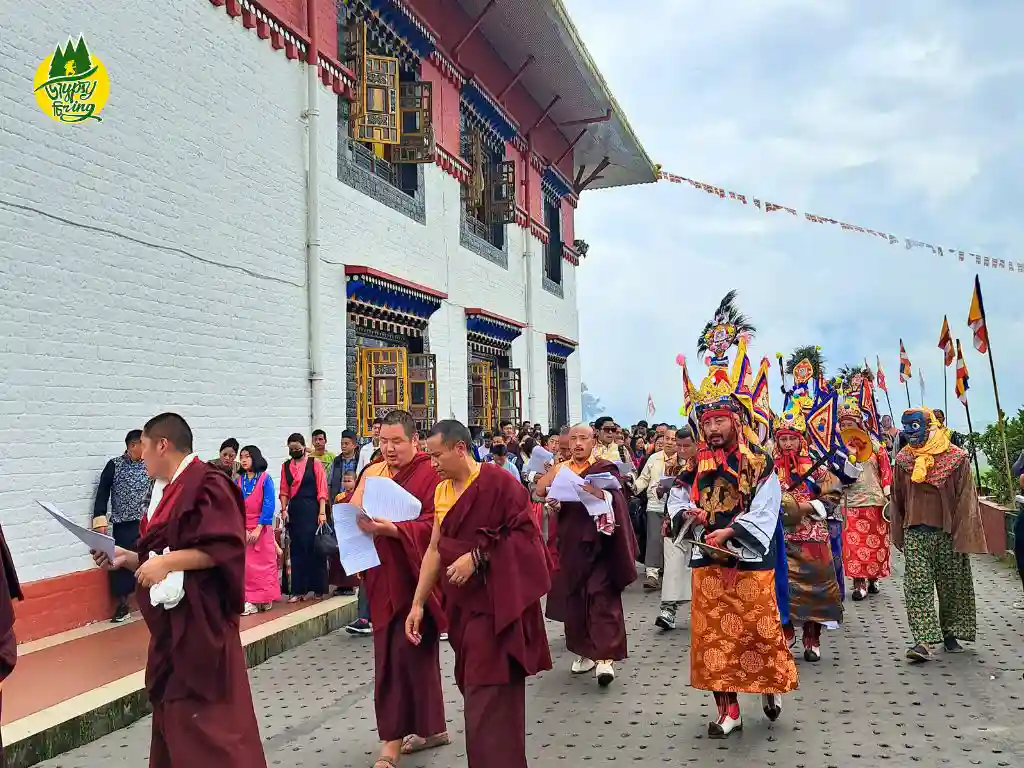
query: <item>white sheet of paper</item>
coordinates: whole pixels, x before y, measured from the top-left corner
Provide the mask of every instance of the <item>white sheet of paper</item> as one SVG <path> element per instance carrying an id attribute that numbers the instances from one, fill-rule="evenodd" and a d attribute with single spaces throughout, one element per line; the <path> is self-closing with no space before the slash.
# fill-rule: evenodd
<path id="1" fill-rule="evenodd" d="M 586 482 L 596 488 L 603 490 L 612 490 L 621 489 L 621 484 L 614 476 L 609 473 L 596 473 L 587 475 Z"/>
<path id="2" fill-rule="evenodd" d="M 558 470 L 549 487 L 547 497 L 550 500 L 564 502 L 577 502 L 580 500 L 577 488 L 583 485 L 584 481 L 567 467 L 563 466 Z"/>
<path id="3" fill-rule="evenodd" d="M 414 520 L 420 515 L 422 504 L 417 498 L 389 478 L 377 477 L 366 478 L 363 500 L 363 508 L 369 516 L 397 523 Z"/>
<path id="4" fill-rule="evenodd" d="M 537 473 L 544 471 L 545 465 L 554 459 L 553 454 L 539 445 L 534 447 L 529 459 L 524 469 L 524 473 L 532 472 Z"/>
<path id="5" fill-rule="evenodd" d="M 608 501 L 604 498 L 598 499 L 581 487 L 577 487 L 578 501 L 584 505 L 591 517 L 598 517 L 604 514 L 609 514 L 613 512 Z"/>
<path id="6" fill-rule="evenodd" d="M 619 471 L 621 475 L 625 476 L 635 474 L 635 467 L 631 464 L 627 462 L 614 462 Z"/>
<path id="7" fill-rule="evenodd" d="M 105 535 L 79 525 L 72 521 L 51 503 L 36 501 L 59 523 L 67 530 L 81 540 L 92 551 L 102 552 L 113 561 L 115 554 L 115 545 L 113 537 Z"/>
<path id="8" fill-rule="evenodd" d="M 335 504 L 332 508 L 332 513 L 341 562 L 347 575 L 353 575 L 380 565 L 380 560 L 371 535 L 360 530 L 356 522 L 357 516 L 363 512 L 353 504 Z"/>
<path id="9" fill-rule="evenodd" d="M 664 476 L 659 480 L 658 484 L 663 490 L 668 491 L 672 488 L 675 482 L 676 478 L 673 476 Z"/>

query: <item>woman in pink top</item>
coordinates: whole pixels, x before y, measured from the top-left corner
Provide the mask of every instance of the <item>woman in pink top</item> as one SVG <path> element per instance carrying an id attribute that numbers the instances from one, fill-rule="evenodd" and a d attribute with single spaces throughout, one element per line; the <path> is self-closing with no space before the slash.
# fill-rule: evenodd
<path id="1" fill-rule="evenodd" d="M 260 450 L 254 445 L 243 447 L 240 453 L 241 472 L 237 481 L 244 500 L 246 520 L 245 603 L 244 615 L 270 610 L 274 601 L 281 598 L 280 583 L 278 579 L 277 550 L 273 527 L 276 498 L 274 483 L 267 471 L 268 465 Z"/>

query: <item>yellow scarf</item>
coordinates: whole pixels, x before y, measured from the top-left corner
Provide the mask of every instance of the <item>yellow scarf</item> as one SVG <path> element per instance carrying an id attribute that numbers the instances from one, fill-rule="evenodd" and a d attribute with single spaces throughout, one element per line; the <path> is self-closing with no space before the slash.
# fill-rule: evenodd
<path id="1" fill-rule="evenodd" d="M 920 483 L 925 481 L 929 471 L 934 464 L 935 456 L 941 455 L 950 449 L 951 444 L 948 430 L 938 426 L 932 432 L 925 444 L 919 447 L 906 446 L 915 460 L 911 478 L 913 483 Z M 926 415 L 930 424 L 934 424 L 933 418 L 930 413 Z"/>

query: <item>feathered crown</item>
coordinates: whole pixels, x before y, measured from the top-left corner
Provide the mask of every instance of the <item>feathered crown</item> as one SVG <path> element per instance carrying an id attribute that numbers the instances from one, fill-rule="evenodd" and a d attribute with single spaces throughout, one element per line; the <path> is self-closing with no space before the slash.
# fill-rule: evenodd
<path id="1" fill-rule="evenodd" d="M 774 432 L 777 436 L 781 432 L 795 432 L 801 435 L 806 434 L 806 418 L 803 410 L 798 403 L 792 402 L 783 413 L 777 416 L 773 426 Z"/>
<path id="2" fill-rule="evenodd" d="M 715 361 L 728 363 L 725 356 L 729 349 L 743 335 L 747 335 L 751 339 L 757 328 L 739 311 L 735 304 L 737 290 L 730 290 L 721 301 L 712 320 L 705 325 L 698 340 L 697 349 L 700 354 L 711 352 Z"/>
<path id="3" fill-rule="evenodd" d="M 708 372 L 693 397 L 692 406 L 699 421 L 702 414 L 715 410 L 726 410 L 741 414 L 745 412 L 752 418 L 753 408 L 751 385 L 752 373 L 747 351 L 747 346 L 755 327 L 739 312 L 734 303 L 737 291 L 730 291 L 721 302 L 711 323 L 707 324 L 698 342 L 698 351 L 711 352 L 712 356 L 707 359 Z M 738 347 L 736 359 L 729 371 L 728 351 L 734 344 Z"/>

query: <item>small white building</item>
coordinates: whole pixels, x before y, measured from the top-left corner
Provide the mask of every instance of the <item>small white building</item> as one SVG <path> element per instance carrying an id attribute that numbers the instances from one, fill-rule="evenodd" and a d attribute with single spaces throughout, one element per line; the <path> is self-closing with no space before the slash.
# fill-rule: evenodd
<path id="1" fill-rule="evenodd" d="M 346 426 L 367 435 L 372 418 L 395 407 L 408 407 L 424 425 L 448 416 L 482 426 L 527 419 L 552 428 L 581 418 L 576 269 L 585 268 L 586 233 L 574 233 L 573 216 L 582 190 L 655 181 L 655 171 L 557 0 L 312 0 L 309 14 L 304 0 L 195 0 L 144 4 L 96 0 L 48 12 L 31 0 L 11 0 L 1 37 L 0 226 L 0 518 L 21 576 L 34 595 L 62 595 L 64 616 L 35 617 L 31 599 L 23 605 L 23 637 L 106 615 L 105 585 L 76 541 L 42 516 L 33 499 L 52 500 L 83 524 L 90 519 L 96 480 L 106 460 L 123 450 L 123 435 L 160 411 L 174 410 L 188 418 L 202 456 L 209 458 L 229 435 L 283 459 L 287 434 L 324 428 L 334 451 Z M 57 45 L 82 36 L 109 76 L 109 98 L 96 120 L 65 124 L 44 113 L 33 94 L 33 75 Z"/>

